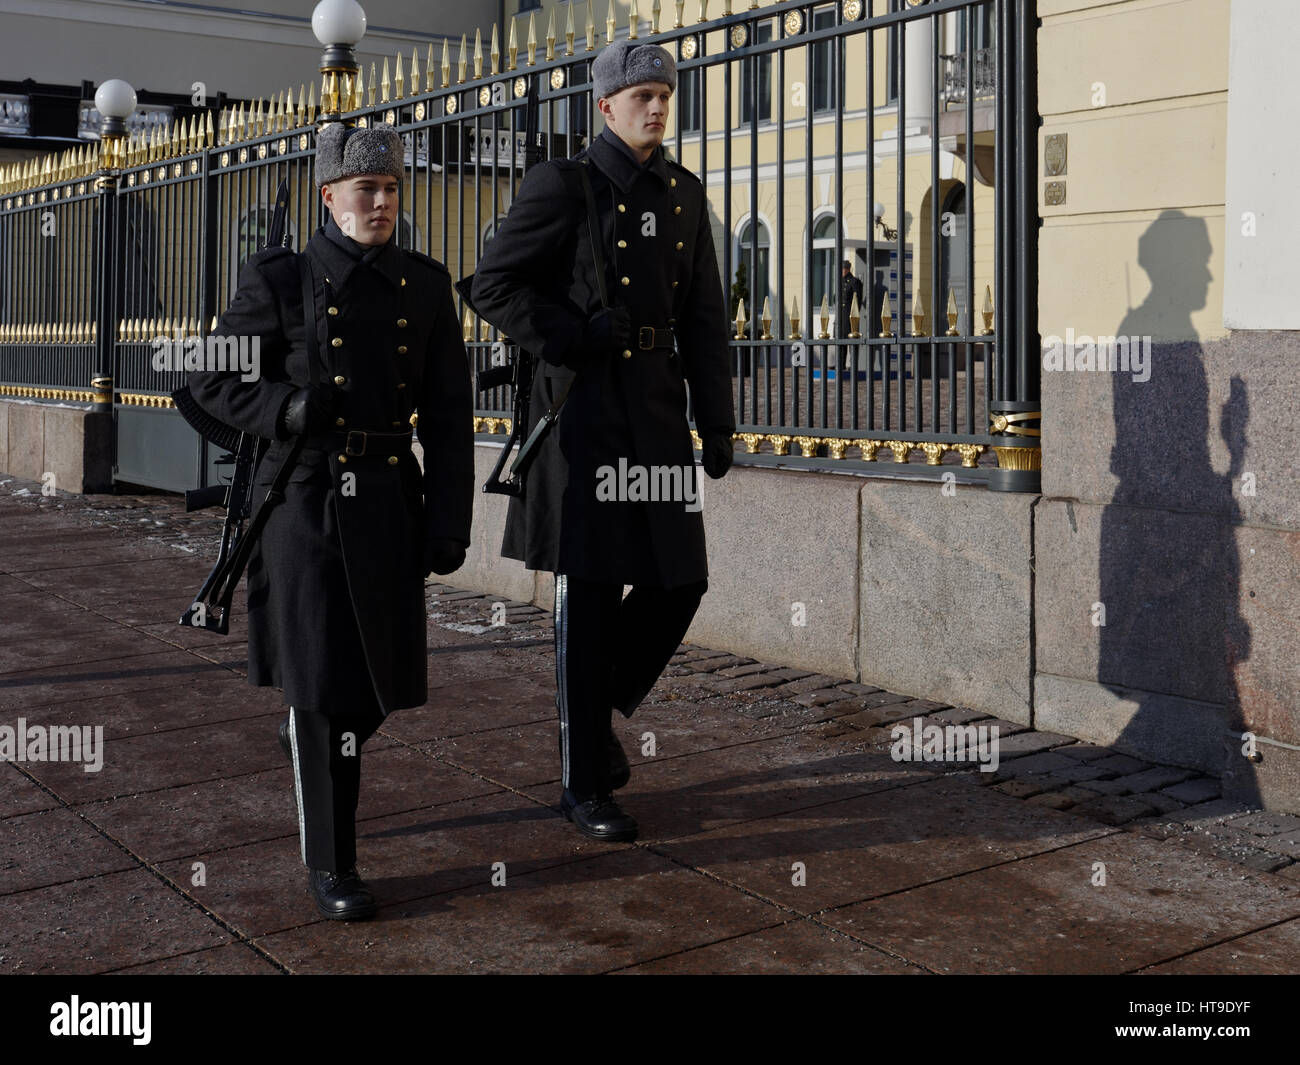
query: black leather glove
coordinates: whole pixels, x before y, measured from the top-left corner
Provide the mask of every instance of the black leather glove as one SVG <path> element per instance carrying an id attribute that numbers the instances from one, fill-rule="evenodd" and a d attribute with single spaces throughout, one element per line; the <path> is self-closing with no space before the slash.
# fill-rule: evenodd
<path id="1" fill-rule="evenodd" d="M 280 416 L 280 427 L 283 437 L 287 438 L 305 434 L 320 433 L 333 427 L 335 417 L 334 409 L 338 399 L 338 392 L 323 386 L 308 386 L 297 390 L 288 397 Z"/>
<path id="2" fill-rule="evenodd" d="M 719 479 L 725 475 L 732 465 L 734 453 L 732 434 L 724 432 L 706 431 L 701 434 L 702 442 L 702 464 L 707 475 L 712 479 Z"/>
<path id="3" fill-rule="evenodd" d="M 632 328 L 629 310 L 621 307 L 605 308 L 595 314 L 587 324 L 581 344 L 586 351 L 588 362 L 613 353 L 619 355 L 631 347 Z"/>
<path id="4" fill-rule="evenodd" d="M 433 572 L 442 575 L 449 574 L 460 568 L 466 558 L 466 549 L 460 542 L 449 539 L 435 538 L 426 541 L 424 553 L 424 568 L 426 577 Z"/>

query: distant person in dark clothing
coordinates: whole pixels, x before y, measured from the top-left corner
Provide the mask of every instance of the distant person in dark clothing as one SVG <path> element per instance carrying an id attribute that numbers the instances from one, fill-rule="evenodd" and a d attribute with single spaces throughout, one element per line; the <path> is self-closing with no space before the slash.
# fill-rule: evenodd
<path id="1" fill-rule="evenodd" d="M 852 265 L 850 260 L 843 260 L 839 294 L 838 333 L 840 337 L 848 337 L 850 330 L 850 316 L 855 294 L 858 302 L 859 316 L 863 314 L 864 307 L 863 300 L 864 287 L 862 281 L 852 274 Z M 866 332 L 860 324 L 859 332 Z"/>

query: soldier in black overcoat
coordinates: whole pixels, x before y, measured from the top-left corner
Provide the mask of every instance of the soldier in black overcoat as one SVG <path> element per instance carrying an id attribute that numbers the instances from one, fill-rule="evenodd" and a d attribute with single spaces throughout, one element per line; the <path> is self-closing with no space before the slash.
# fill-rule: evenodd
<path id="1" fill-rule="evenodd" d="M 427 256 L 399 248 L 393 240 L 403 166 L 402 142 L 391 125 L 349 129 L 337 123 L 323 126 L 317 144 L 316 179 L 331 217 L 300 254 L 273 247 L 245 263 L 233 301 L 220 319 L 216 335 L 259 338 L 260 377 L 245 381 L 238 372 L 192 374 L 189 386 L 200 405 L 222 422 L 272 441 L 258 469 L 259 501 L 299 435 L 305 443 L 280 502 L 271 512 L 248 568 L 249 682 L 282 688 L 290 710 L 279 739 L 293 763 L 300 833 L 309 889 L 324 916 L 346 920 L 371 916 L 378 907 L 355 868 L 355 813 L 359 791 L 361 746 L 390 712 L 426 702 L 427 637 L 424 578 L 458 569 L 469 543 L 473 486 L 472 400 L 468 363 L 446 268 Z M 424 449 L 423 471 L 411 450 L 412 425 Z M 310 360 L 307 328 L 314 330 L 317 359 Z"/>
<path id="2" fill-rule="evenodd" d="M 594 93 L 607 126 L 578 157 L 539 164 L 530 170 L 476 270 L 472 296 L 479 313 L 540 360 L 530 401 L 533 424 L 572 383 L 558 421 L 528 473 L 523 498 L 510 500 L 502 554 L 555 574 L 556 669 L 562 780 L 561 810 L 583 833 L 602 839 L 634 839 L 637 823 L 613 800 L 612 791 L 628 782 L 628 762 L 610 726 L 612 708 L 629 717 L 655 683 L 689 626 L 708 583 L 701 494 L 687 414 L 692 414 L 702 441 L 704 470 L 718 478 L 731 466 L 735 420 L 728 358 L 726 312 L 703 184 L 665 154 L 661 146 L 677 75 L 671 54 L 659 46 L 622 41 L 605 48 L 593 65 Z M 601 300 L 582 174 L 590 184 L 609 301 Z"/>

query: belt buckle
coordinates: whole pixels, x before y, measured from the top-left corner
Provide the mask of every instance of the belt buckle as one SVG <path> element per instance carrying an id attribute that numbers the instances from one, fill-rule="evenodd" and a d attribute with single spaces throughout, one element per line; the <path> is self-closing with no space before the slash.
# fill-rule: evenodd
<path id="1" fill-rule="evenodd" d="M 345 453 L 350 456 L 355 457 L 364 456 L 366 449 L 366 432 L 354 430 L 348 432 L 345 443 Z M 361 438 L 360 451 L 354 451 L 352 440 L 354 436 Z"/>
<path id="2" fill-rule="evenodd" d="M 638 332 L 638 348 L 641 350 L 652 350 L 655 346 L 655 330 L 651 327 L 642 326 Z"/>

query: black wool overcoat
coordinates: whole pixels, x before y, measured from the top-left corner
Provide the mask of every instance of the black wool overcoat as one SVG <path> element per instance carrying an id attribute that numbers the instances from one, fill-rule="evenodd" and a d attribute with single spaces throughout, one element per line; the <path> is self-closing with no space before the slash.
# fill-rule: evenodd
<path id="1" fill-rule="evenodd" d="M 249 683 L 283 688 L 285 702 L 298 709 L 339 715 L 377 708 L 384 714 L 426 702 L 427 635 L 422 557 L 426 537 L 469 543 L 473 487 L 472 400 L 468 362 L 445 268 L 433 259 L 389 244 L 368 252 L 342 235 L 332 221 L 313 235 L 306 249 L 315 277 L 309 316 L 318 336 L 320 383 L 336 391 L 336 432 L 352 434 L 344 442 L 330 434 L 312 436 L 289 480 L 284 500 L 272 512 L 248 567 Z M 200 405 L 225 423 L 274 441 L 258 469 L 257 483 L 265 489 L 292 444 L 277 436 L 277 421 L 289 395 L 310 381 L 298 256 L 284 249 L 269 249 L 252 257 L 241 271 L 238 290 L 219 323 L 217 335 L 259 337 L 261 379 L 246 382 L 233 372 L 192 373 L 189 386 Z M 393 458 L 365 450 L 360 432 L 397 433 L 409 429 L 413 413 L 425 455 L 423 474 L 409 447 Z"/>
<path id="2" fill-rule="evenodd" d="M 639 165 L 608 129 L 577 157 L 538 164 L 530 170 L 476 269 L 471 297 L 480 314 L 540 360 L 531 395 L 530 431 L 567 380 L 575 382 L 557 423 L 528 473 L 523 498 L 510 501 L 502 553 L 536 568 L 589 580 L 674 587 L 708 577 L 700 482 L 690 433 L 687 385 L 697 430 L 733 433 L 735 428 L 724 301 L 704 189 L 700 181 L 657 148 L 645 166 Z M 629 308 L 633 330 L 632 344 L 622 351 L 600 352 L 574 376 L 573 367 L 594 356 L 582 343 L 587 323 L 601 308 L 579 168 L 585 161 L 594 192 L 610 302 Z"/>

